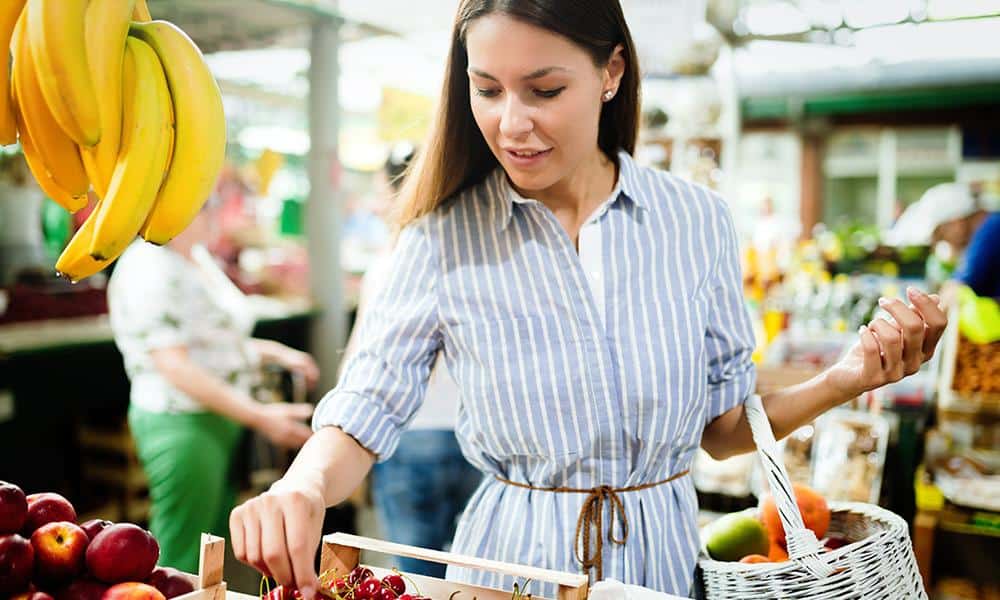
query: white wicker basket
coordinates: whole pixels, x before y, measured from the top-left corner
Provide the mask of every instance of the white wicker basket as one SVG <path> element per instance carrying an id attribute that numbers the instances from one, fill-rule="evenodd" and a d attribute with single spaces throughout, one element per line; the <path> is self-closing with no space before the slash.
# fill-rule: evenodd
<path id="1" fill-rule="evenodd" d="M 711 560 L 703 551 L 698 563 L 703 573 L 704 590 L 708 600 L 824 599 L 897 600 L 927 598 L 916 564 L 906 522 L 902 518 L 877 506 L 861 503 L 833 502 L 830 530 L 852 542 L 831 551 L 825 551 L 811 530 L 805 528 L 792 489 L 760 398 L 753 395 L 746 403 L 746 412 L 761 461 L 775 499 L 788 544 L 789 560 L 785 562 L 749 564 Z"/>

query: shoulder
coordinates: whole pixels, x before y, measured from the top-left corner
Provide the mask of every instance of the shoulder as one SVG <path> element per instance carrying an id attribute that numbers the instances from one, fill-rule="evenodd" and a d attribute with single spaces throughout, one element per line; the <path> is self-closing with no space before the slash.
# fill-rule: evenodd
<path id="1" fill-rule="evenodd" d="M 176 280 L 184 276 L 182 266 L 171 250 L 138 240 L 131 244 L 116 262 L 108 286 L 108 295 L 119 295 L 130 290 L 136 290 L 143 295 L 162 290 Z"/>
<path id="2" fill-rule="evenodd" d="M 452 223 L 456 221 L 470 221 L 487 223 L 496 216 L 495 210 L 501 202 L 509 202 L 509 188 L 506 183 L 504 174 L 502 169 L 498 167 L 481 181 L 458 191 L 438 208 L 434 214 L 440 219 L 440 223 Z"/>
<path id="3" fill-rule="evenodd" d="M 626 153 L 622 152 L 619 156 L 624 186 L 628 192 L 641 196 L 638 201 L 655 210 L 672 210 L 683 209 L 712 218 L 728 217 L 729 213 L 728 205 L 720 194 L 704 185 L 693 182 L 661 169 L 640 165 Z"/>

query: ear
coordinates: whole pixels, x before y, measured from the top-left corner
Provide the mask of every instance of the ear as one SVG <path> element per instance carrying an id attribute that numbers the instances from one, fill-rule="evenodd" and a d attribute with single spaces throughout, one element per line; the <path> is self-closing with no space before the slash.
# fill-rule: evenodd
<path id="1" fill-rule="evenodd" d="M 607 64 L 604 68 L 604 90 L 614 90 L 616 93 L 626 69 L 632 66 L 626 64 L 623 45 L 618 44 L 612 52 Z"/>

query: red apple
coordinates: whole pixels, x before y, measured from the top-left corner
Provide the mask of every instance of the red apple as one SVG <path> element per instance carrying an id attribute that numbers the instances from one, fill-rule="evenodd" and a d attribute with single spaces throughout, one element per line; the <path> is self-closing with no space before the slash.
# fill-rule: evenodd
<path id="1" fill-rule="evenodd" d="M 17 534 L 7 534 L 0 536 L 0 597 L 4 597 L 27 590 L 32 577 L 34 562 L 34 550 L 29 541 Z"/>
<path id="2" fill-rule="evenodd" d="M 81 528 L 88 534 L 88 538 L 91 540 L 95 539 L 98 533 L 107 527 L 111 526 L 113 523 L 110 521 L 102 519 L 92 519 L 80 524 Z"/>
<path id="3" fill-rule="evenodd" d="M 106 584 L 92 580 L 86 579 L 78 579 L 58 592 L 56 595 L 56 600 L 102 600 L 104 593 L 111 587 Z"/>
<path id="4" fill-rule="evenodd" d="M 189 575 L 171 567 L 161 567 L 157 566 L 145 582 L 159 590 L 168 599 L 188 593 L 195 589 L 194 583 Z"/>
<path id="5" fill-rule="evenodd" d="M 0 534 L 16 533 L 21 531 L 27 517 L 27 502 L 24 492 L 16 485 L 0 481 Z"/>
<path id="6" fill-rule="evenodd" d="M 23 532 L 28 536 L 32 535 L 35 530 L 50 522 L 63 521 L 74 523 L 77 517 L 74 507 L 65 497 L 55 493 L 39 493 L 27 496 L 27 516 Z"/>
<path id="7" fill-rule="evenodd" d="M 150 533 L 131 523 L 118 523 L 103 529 L 95 538 L 86 549 L 86 563 L 92 575 L 99 580 L 110 583 L 145 581 L 151 574 L 159 557 L 159 545 Z"/>
<path id="8" fill-rule="evenodd" d="M 116 584 L 108 589 L 101 600 L 165 600 L 164 595 L 154 587 L 144 583 L 130 582 Z"/>
<path id="9" fill-rule="evenodd" d="M 51 595 L 45 592 L 41 591 L 29 591 L 15 596 L 10 599 L 13 600 L 54 600 Z"/>
<path id="10" fill-rule="evenodd" d="M 31 542 L 35 552 L 35 576 L 39 581 L 49 583 L 59 583 L 68 581 L 82 573 L 85 563 L 85 555 L 89 540 L 85 531 L 73 522 L 57 521 L 43 525 L 32 534 Z"/>

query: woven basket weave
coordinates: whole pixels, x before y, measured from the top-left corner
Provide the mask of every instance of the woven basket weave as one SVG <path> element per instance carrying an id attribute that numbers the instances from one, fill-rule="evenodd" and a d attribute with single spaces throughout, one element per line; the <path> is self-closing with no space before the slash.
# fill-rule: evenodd
<path id="1" fill-rule="evenodd" d="M 699 559 L 706 598 L 710 600 L 822 599 L 899 600 L 927 598 L 918 572 L 906 523 L 899 516 L 877 506 L 862 503 L 830 502 L 832 514 L 829 531 L 851 542 L 832 551 L 825 551 L 811 530 L 805 528 L 785 469 L 760 399 L 754 395 L 746 402 L 746 411 L 761 461 L 768 479 L 788 542 L 789 560 L 785 562 L 749 564 L 711 560 L 704 552 Z"/>

